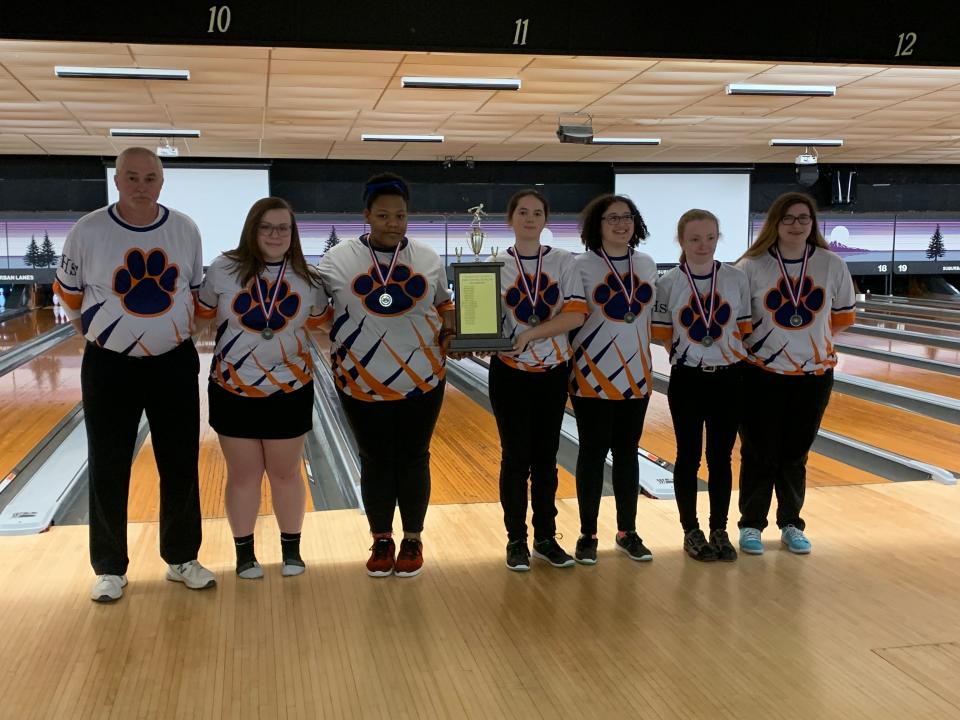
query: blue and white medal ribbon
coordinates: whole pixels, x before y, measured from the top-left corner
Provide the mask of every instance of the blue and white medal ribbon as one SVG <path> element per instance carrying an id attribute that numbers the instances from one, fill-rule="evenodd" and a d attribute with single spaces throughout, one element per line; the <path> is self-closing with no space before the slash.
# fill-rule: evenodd
<path id="1" fill-rule="evenodd" d="M 802 316 L 799 314 L 800 298 L 802 292 L 810 250 L 809 245 L 805 245 L 804 253 L 797 288 L 795 290 L 777 245 L 774 245 L 775 255 L 783 278 L 787 289 L 789 298 L 794 308 L 794 312 L 789 319 L 791 327 L 799 327 L 803 322 Z"/>
<path id="2" fill-rule="evenodd" d="M 274 331 L 270 328 L 270 320 L 274 311 L 281 287 L 287 265 L 287 258 L 283 259 L 274 287 L 274 292 L 270 302 L 269 309 L 266 304 L 262 289 L 259 284 L 260 278 L 258 277 L 256 282 L 258 301 L 265 319 L 265 327 L 260 333 L 262 338 L 266 340 L 272 339 L 274 335 Z M 269 281 L 265 279 L 265 282 L 269 289 Z"/>
<path id="3" fill-rule="evenodd" d="M 686 263 L 682 263 L 681 266 L 688 280 L 699 313 L 704 322 L 706 330 L 706 335 L 701 341 L 702 346 L 709 348 L 715 342 L 710 333 L 716 308 L 715 297 L 715 293 L 718 263 L 714 260 L 709 291 L 709 312 L 705 311 L 702 301 L 693 276 Z"/>
<path id="4" fill-rule="evenodd" d="M 517 248 L 514 245 L 512 253 L 516 264 L 521 285 L 531 305 L 531 314 L 525 322 L 531 326 L 536 326 L 540 323 L 540 319 L 536 312 L 540 291 L 540 285 L 544 251 L 543 245 L 539 247 L 537 259 L 536 273 L 534 287 L 532 292 L 526 277 Z"/>
<path id="5" fill-rule="evenodd" d="M 627 256 L 628 264 L 628 271 L 630 279 L 630 288 L 629 293 L 620 275 L 616 270 L 604 249 L 600 247 L 599 252 L 616 280 L 626 298 L 627 304 L 627 310 L 623 318 L 626 323 L 633 323 L 637 317 L 632 311 L 636 291 L 632 260 L 633 249 L 629 247 Z"/>
<path id="6" fill-rule="evenodd" d="M 386 276 L 382 273 L 379 262 L 368 235 L 367 238 L 367 246 L 370 253 L 373 265 L 374 271 L 382 287 L 382 292 L 378 299 L 379 304 L 384 308 L 389 308 L 393 303 L 393 299 L 387 290 L 387 285 L 391 278 L 397 263 L 402 242 L 398 243 L 393 252 Z"/>

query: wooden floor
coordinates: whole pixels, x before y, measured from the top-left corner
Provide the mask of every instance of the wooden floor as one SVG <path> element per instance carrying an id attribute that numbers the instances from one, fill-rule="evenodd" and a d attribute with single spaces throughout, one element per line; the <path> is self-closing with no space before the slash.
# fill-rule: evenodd
<path id="1" fill-rule="evenodd" d="M 130 583 L 123 601 L 106 607 L 87 599 L 93 577 L 86 562 L 86 528 L 57 527 L 42 535 L 0 538 L 0 697 L 5 718 L 357 718 L 361 719 L 438 718 L 653 718 L 657 720 L 785 718 L 864 720 L 956 719 L 960 714 L 956 677 L 960 646 L 960 498 L 959 489 L 926 482 L 810 489 L 805 514 L 815 553 L 801 558 L 780 549 L 773 531 L 766 532 L 767 554 L 728 564 L 698 564 L 682 555 L 675 505 L 667 501 L 642 501 L 639 528 L 656 556 L 652 563 L 634 563 L 611 549 L 615 512 L 609 497 L 602 502 L 599 565 L 559 570 L 536 564 L 529 574 L 512 574 L 504 568 L 499 506 L 481 503 L 432 507 L 427 519 L 424 574 L 413 579 L 369 579 L 362 568 L 369 542 L 364 518 L 354 510 L 307 514 L 303 546 L 308 572 L 299 578 L 280 578 L 274 519 L 261 518 L 258 548 L 268 576 L 262 581 L 237 580 L 226 521 L 206 520 L 201 560 L 219 575 L 215 590 L 193 591 L 164 580 L 155 523 L 132 524 Z M 577 531 L 576 505 L 563 500 L 557 522 L 569 547 Z"/>
<path id="2" fill-rule="evenodd" d="M 198 379 L 200 390 L 200 453 L 198 467 L 201 507 L 201 515 L 205 518 L 225 518 L 224 491 L 227 477 L 226 464 L 220 448 L 217 434 L 209 425 L 207 382 L 213 347 L 208 338 L 198 340 L 198 349 L 200 356 L 200 371 Z M 128 517 L 131 522 L 147 522 L 156 520 L 159 515 L 159 476 L 152 444 L 152 436 L 148 435 L 132 465 Z M 262 482 L 259 515 L 272 513 L 272 500 L 269 483 L 265 476 Z M 313 500 L 307 484 L 307 509 L 314 510 Z M 308 479 L 301 462 L 301 472 L 305 485 Z"/>
<path id="3" fill-rule="evenodd" d="M 0 473 L 5 475 L 81 401 L 80 367 L 84 345 L 83 338 L 73 336 L 34 359 L 0 377 Z"/>
<path id="4" fill-rule="evenodd" d="M 52 308 L 35 309 L 6 320 L 0 321 L 0 353 L 13 348 L 18 344 L 32 339 L 38 335 L 51 329 L 60 323 L 54 315 Z"/>

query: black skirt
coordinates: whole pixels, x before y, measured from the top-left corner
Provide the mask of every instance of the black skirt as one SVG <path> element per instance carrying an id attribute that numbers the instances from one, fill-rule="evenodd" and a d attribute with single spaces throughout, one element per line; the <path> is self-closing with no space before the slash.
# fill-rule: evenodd
<path id="1" fill-rule="evenodd" d="M 237 395 L 212 382 L 208 382 L 209 414 L 209 424 L 218 434 L 232 437 L 254 439 L 293 439 L 312 430 L 314 386 L 312 381 L 302 387 L 289 393 L 280 392 L 261 398 L 253 398 Z"/>

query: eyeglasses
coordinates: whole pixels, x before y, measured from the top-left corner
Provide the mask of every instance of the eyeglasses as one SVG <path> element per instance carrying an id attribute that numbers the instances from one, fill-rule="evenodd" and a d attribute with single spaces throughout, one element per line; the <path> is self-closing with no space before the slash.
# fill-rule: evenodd
<path id="1" fill-rule="evenodd" d="M 633 223 L 635 220 L 635 215 L 631 214 L 617 215 L 614 214 L 608 215 L 601 216 L 601 219 L 611 225 L 615 226 L 624 223 Z"/>
<path id="2" fill-rule="evenodd" d="M 807 225 L 811 223 L 812 219 L 810 215 L 802 214 L 797 216 L 789 215 L 784 215 L 781 219 L 780 223 L 787 225 L 791 225 L 798 222 L 801 225 Z"/>
<path id="3" fill-rule="evenodd" d="M 274 225 L 266 222 L 258 224 L 258 231 L 260 235 L 271 236 L 276 235 L 281 237 L 289 235 L 292 229 L 292 226 L 288 224 L 282 224 Z"/>

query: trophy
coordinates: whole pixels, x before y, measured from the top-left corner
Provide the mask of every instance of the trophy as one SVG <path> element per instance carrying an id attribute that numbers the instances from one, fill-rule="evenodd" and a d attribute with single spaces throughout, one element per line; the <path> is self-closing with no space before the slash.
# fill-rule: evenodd
<path id="1" fill-rule="evenodd" d="M 483 261 L 480 256 L 485 239 L 485 234 L 482 228 L 482 218 L 486 215 L 481 204 L 467 210 L 474 215 L 467 236 L 470 250 L 475 254 L 472 262 L 462 262 L 463 249 L 458 247 L 454 250 L 458 261 L 452 264 L 454 271 L 454 287 L 456 314 L 456 335 L 447 346 L 450 352 L 494 352 L 511 349 L 513 342 L 501 336 L 500 329 L 502 302 L 500 279 L 500 269 L 504 263 L 496 260 L 497 248 L 492 248 L 490 261 Z"/>

